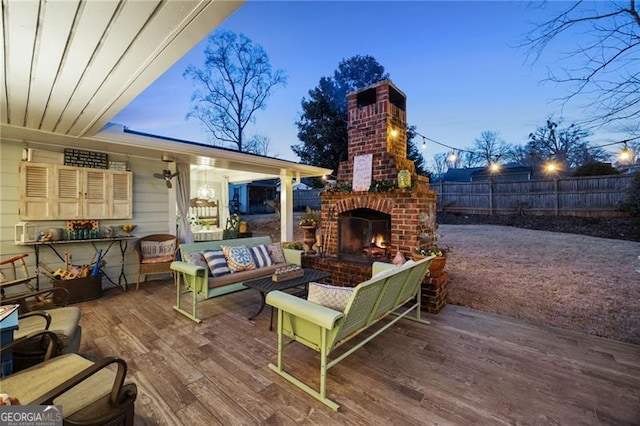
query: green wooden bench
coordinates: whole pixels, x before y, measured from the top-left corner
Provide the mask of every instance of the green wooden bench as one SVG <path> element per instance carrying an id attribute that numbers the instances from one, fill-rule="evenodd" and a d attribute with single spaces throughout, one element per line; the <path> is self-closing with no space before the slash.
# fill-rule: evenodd
<path id="1" fill-rule="evenodd" d="M 174 261 L 169 268 L 177 273 L 176 280 L 176 303 L 173 309 L 198 323 L 202 320 L 197 316 L 197 306 L 200 301 L 247 289 L 243 283 L 248 280 L 260 278 L 271 275 L 277 268 L 287 264 L 301 265 L 301 251 L 297 250 L 284 249 L 286 263 L 278 264 L 249 271 L 238 272 L 220 277 L 210 277 L 208 269 L 182 261 Z M 238 246 L 243 245 L 251 247 L 263 244 L 272 244 L 269 236 L 197 242 L 181 244 L 179 250 L 184 259 L 184 253 L 201 252 L 207 250 L 221 250 L 223 246 Z M 191 291 L 191 312 L 181 308 L 181 295 Z"/>
<path id="2" fill-rule="evenodd" d="M 421 297 L 421 285 L 428 271 L 432 256 L 399 268 L 387 263 L 376 262 L 372 266 L 372 278 L 356 286 L 343 313 L 280 291 L 269 292 L 265 301 L 278 310 L 278 320 L 277 365 L 269 364 L 269 368 L 334 410 L 340 406 L 326 397 L 326 380 L 328 370 L 402 318 L 406 318 L 427 324 L 428 322 L 420 319 Z M 283 363 L 284 349 L 293 342 L 298 342 L 320 353 L 320 377 L 319 392 L 285 370 Z M 329 360 L 329 356 L 337 348 L 389 315 L 394 315 L 392 319 L 348 350 Z M 406 315 L 415 311 L 415 318 Z"/>

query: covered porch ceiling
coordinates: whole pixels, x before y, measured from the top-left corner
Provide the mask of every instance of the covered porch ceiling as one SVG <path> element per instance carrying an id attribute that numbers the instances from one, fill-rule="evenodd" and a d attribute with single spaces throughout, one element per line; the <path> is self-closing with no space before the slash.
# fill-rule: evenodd
<path id="1" fill-rule="evenodd" d="M 163 0 L 106 0 L 102 1 L 80 0 L 49 1 L 41 0 L 2 0 L 1 5 L 2 18 L 0 30 L 3 42 L 0 52 L 0 71 L 2 82 L 0 86 L 0 123 L 8 125 L 75 137 L 94 136 L 124 107 L 240 6 L 244 1 L 192 0 L 167 1 Z"/>

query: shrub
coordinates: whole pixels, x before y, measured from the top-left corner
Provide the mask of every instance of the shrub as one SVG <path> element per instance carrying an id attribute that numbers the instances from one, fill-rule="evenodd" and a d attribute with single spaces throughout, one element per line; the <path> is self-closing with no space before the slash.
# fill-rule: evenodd
<path id="1" fill-rule="evenodd" d="M 640 217 L 640 171 L 636 171 L 633 178 L 632 182 L 627 192 L 626 198 L 622 205 L 620 210 L 627 212 L 634 217 Z"/>
<path id="2" fill-rule="evenodd" d="M 594 176 L 615 175 L 621 173 L 609 163 L 595 162 L 591 162 L 578 167 L 574 173 L 574 176 Z"/>

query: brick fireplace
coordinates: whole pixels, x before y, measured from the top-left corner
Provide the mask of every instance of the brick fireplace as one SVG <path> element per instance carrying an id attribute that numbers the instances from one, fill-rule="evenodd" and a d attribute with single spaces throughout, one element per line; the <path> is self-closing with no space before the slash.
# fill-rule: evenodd
<path id="1" fill-rule="evenodd" d="M 428 188 L 428 178 L 416 175 L 413 161 L 406 159 L 406 96 L 390 81 L 386 80 L 348 94 L 348 160 L 340 163 L 337 174 L 337 184 L 351 184 L 357 168 L 355 164 L 356 158 L 371 155 L 371 180 L 394 182 L 394 189 L 387 192 L 370 192 L 365 190 L 348 192 L 333 190 L 325 191 L 322 195 L 322 232 L 324 236 L 324 257 L 304 257 L 303 266 L 332 272 L 331 282 L 338 285 L 353 285 L 370 278 L 370 263 L 377 260 L 391 260 L 399 249 L 408 259 L 412 250 L 418 246 L 429 246 L 435 244 L 436 216 L 436 193 Z M 446 289 L 438 291 L 438 300 L 422 300 L 429 311 L 436 312 L 443 308 L 446 297 Z M 397 188 L 397 178 L 399 170 L 409 170 L 413 184 L 412 188 L 402 189 Z"/>

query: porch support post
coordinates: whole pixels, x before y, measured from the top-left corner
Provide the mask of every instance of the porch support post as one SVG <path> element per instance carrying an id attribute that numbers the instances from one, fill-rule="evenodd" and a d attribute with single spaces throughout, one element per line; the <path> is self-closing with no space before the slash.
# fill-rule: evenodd
<path id="1" fill-rule="evenodd" d="M 227 220 L 230 216 L 229 211 L 229 176 L 225 175 L 223 177 L 220 197 L 219 212 L 220 219 L 219 223 L 219 227 L 224 229 L 226 226 Z"/>
<path id="2" fill-rule="evenodd" d="M 291 172 L 285 169 L 280 169 L 280 193 L 281 225 L 281 241 L 293 241 L 293 191 L 292 176 Z"/>

